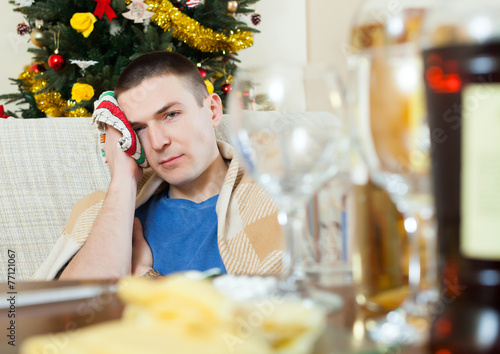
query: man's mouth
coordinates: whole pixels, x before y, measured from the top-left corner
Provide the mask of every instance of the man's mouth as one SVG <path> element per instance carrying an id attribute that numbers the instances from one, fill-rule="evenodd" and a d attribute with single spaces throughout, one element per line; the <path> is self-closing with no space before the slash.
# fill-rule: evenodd
<path id="1" fill-rule="evenodd" d="M 178 162 L 179 162 L 183 155 L 179 155 L 177 156 L 172 157 L 162 160 L 160 163 L 161 166 L 164 167 L 169 167 L 174 165 Z"/>

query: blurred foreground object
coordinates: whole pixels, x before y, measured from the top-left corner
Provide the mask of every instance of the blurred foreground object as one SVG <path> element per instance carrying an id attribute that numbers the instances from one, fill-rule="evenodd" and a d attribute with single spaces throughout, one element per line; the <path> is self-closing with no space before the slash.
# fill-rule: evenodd
<path id="1" fill-rule="evenodd" d="M 323 312 L 316 308 L 306 306 L 302 303 L 291 301 L 277 297 L 264 297 L 251 301 L 238 301 L 236 296 L 223 295 L 209 279 L 199 279 L 194 271 L 153 280 L 144 278 L 125 278 L 118 283 L 118 295 L 126 304 L 122 319 L 90 326 L 78 331 L 32 337 L 23 343 L 21 353 L 43 353 L 45 348 L 56 340 L 63 340 L 67 345 L 60 348 L 60 353 L 163 353 L 168 352 L 179 353 L 309 353 L 325 327 L 325 320 Z"/>
<path id="2" fill-rule="evenodd" d="M 268 192 L 276 203 L 278 210 L 278 219 L 285 242 L 282 273 L 278 285 L 278 294 L 315 302 L 333 311 L 341 306 L 340 298 L 313 285 L 310 281 L 332 271 L 335 265 L 323 261 L 318 240 L 312 237 L 307 226 L 307 206 L 313 195 L 328 182 L 348 173 L 345 163 L 349 145 L 345 132 L 345 117 L 342 85 L 335 69 L 324 63 L 311 63 L 303 65 L 279 62 L 269 62 L 264 65 L 238 71 L 229 103 L 230 128 L 233 144 L 247 173 Z M 334 254 L 334 243 L 328 243 L 323 253 Z"/>
<path id="3" fill-rule="evenodd" d="M 351 99 L 354 104 L 354 138 L 358 152 L 357 160 L 352 175 L 355 193 L 354 204 L 355 209 L 353 227 L 356 249 L 354 260 L 355 277 L 358 290 L 357 302 L 366 309 L 379 312 L 377 318 L 366 322 L 366 328 L 375 342 L 394 344 L 420 344 L 426 342 L 430 315 L 428 306 L 437 296 L 436 263 L 436 243 L 429 157 L 430 139 L 423 94 L 422 67 L 418 41 L 421 27 L 430 3 L 426 1 L 401 1 L 369 0 L 364 2 L 354 19 L 349 58 L 354 82 Z"/>
<path id="4" fill-rule="evenodd" d="M 423 52 L 427 103 L 431 134 L 437 138 L 432 140 L 432 161 L 438 228 L 440 255 L 439 263 L 443 289 L 440 300 L 436 306 L 437 317 L 432 327 L 430 348 L 432 353 L 500 353 L 500 208 L 498 202 L 500 195 L 500 139 L 500 3 L 481 0 L 470 1 L 458 0 L 443 0 L 435 10 L 429 13 L 423 29 Z"/>

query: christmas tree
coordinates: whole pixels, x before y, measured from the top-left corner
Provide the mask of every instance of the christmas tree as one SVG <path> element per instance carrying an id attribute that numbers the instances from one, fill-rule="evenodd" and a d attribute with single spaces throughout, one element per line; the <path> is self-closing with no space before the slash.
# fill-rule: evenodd
<path id="1" fill-rule="evenodd" d="M 254 44 L 252 34 L 259 31 L 255 28 L 261 18 L 251 7 L 259 0 L 31 0 L 17 0 L 9 2 L 15 6 L 14 10 L 23 14 L 26 22 L 18 25 L 18 35 L 29 34 L 34 47 L 28 50 L 34 54 L 33 60 L 15 81 L 20 92 L 0 96 L 7 103 L 15 102 L 22 107 L 18 112 L 6 112 L 11 115 L 26 118 L 91 116 L 94 102 L 102 92 L 113 89 L 119 74 L 132 59 L 146 52 L 162 50 L 174 51 L 184 55 L 197 64 L 209 90 L 218 93 L 223 99 L 231 89 L 231 79 L 238 65 L 237 52 Z"/>

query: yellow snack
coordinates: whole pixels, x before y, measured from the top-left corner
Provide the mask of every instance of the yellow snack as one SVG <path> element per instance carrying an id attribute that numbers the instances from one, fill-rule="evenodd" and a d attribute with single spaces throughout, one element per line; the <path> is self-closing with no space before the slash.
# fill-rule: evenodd
<path id="1" fill-rule="evenodd" d="M 324 317 L 322 312 L 314 308 L 307 308 L 302 304 L 271 297 L 260 301 L 240 303 L 231 300 L 217 291 L 209 280 L 193 280 L 182 275 L 176 275 L 161 279 L 127 278 L 119 282 L 118 295 L 126 304 L 122 318 L 102 324 L 94 325 L 72 332 L 38 336 L 30 338 L 22 343 L 21 353 L 27 354 L 42 353 L 50 346 L 53 353 L 89 354 L 114 353 L 212 353 L 216 354 L 233 353 L 307 353 L 311 350 L 324 325 Z M 62 343 L 56 349 L 52 343 Z"/>

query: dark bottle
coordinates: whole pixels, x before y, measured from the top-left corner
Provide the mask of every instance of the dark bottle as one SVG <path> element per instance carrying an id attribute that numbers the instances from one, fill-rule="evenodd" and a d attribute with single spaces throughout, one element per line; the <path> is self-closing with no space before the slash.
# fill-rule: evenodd
<path id="1" fill-rule="evenodd" d="M 452 2 L 443 1 L 443 7 L 438 7 L 427 18 L 423 57 L 427 106 L 432 142 L 432 169 L 435 195 L 440 255 L 439 263 L 443 288 L 441 299 L 434 307 L 435 320 L 432 325 L 429 345 L 431 352 L 436 354 L 481 353 L 500 353 L 500 4 L 493 2 L 456 0 Z"/>

